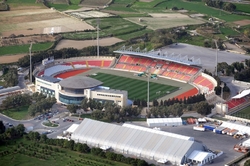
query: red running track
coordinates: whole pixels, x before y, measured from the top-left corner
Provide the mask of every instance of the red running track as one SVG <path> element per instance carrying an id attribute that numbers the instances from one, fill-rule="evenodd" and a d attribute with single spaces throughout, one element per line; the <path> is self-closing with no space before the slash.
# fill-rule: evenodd
<path id="1" fill-rule="evenodd" d="M 185 96 L 187 100 L 188 97 L 191 97 L 197 94 L 198 94 L 198 90 L 195 88 L 194 88 L 186 92 L 184 92 L 184 93 L 177 96 L 174 98 L 178 98 L 179 100 L 182 99 L 183 100 Z"/>
<path id="2" fill-rule="evenodd" d="M 59 74 L 54 76 L 56 79 L 57 77 L 60 78 L 65 79 L 66 78 L 80 74 L 85 72 L 91 69 L 81 69 L 79 70 L 75 70 L 62 73 Z"/>

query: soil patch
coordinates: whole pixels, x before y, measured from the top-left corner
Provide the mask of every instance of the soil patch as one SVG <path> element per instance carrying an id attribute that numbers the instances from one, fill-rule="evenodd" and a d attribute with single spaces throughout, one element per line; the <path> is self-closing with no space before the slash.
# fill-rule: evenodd
<path id="1" fill-rule="evenodd" d="M 239 20 L 241 21 L 236 21 L 233 23 L 237 24 L 241 26 L 249 25 L 250 24 L 250 20 Z"/>
<path id="2" fill-rule="evenodd" d="M 63 48 L 68 48 L 72 47 L 78 49 L 80 49 L 91 46 L 95 46 L 97 45 L 97 41 L 95 40 L 83 40 L 81 41 L 77 40 L 79 41 L 73 40 L 61 40 L 58 44 L 55 49 L 58 50 L 62 49 Z M 115 44 L 119 42 L 122 42 L 123 40 L 113 37 L 109 37 L 111 38 L 103 38 L 99 40 L 99 45 L 102 46 L 110 46 Z"/>
<path id="3" fill-rule="evenodd" d="M 138 0 L 141 2 L 152 2 L 154 0 Z"/>
<path id="4" fill-rule="evenodd" d="M 0 56 L 0 64 L 11 63 L 19 61 L 17 60 L 19 59 L 27 55 L 28 54 L 16 54 L 18 55 L 4 56 Z"/>

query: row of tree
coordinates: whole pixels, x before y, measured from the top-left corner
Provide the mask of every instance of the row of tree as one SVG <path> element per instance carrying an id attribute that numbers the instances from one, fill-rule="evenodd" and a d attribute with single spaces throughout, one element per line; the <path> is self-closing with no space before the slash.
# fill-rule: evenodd
<path id="1" fill-rule="evenodd" d="M 18 107 L 25 106 L 31 104 L 31 96 L 28 94 L 14 94 L 16 95 L 12 95 L 7 97 L 3 100 L 0 108 L 3 110 L 5 109 L 9 109 L 14 108 L 18 110 L 20 108 Z"/>
<path id="2" fill-rule="evenodd" d="M 235 11 L 236 7 L 233 3 L 230 3 L 224 2 L 221 0 L 203 0 L 207 6 L 213 7 L 216 8 L 222 9 L 226 11 L 231 11 L 229 12 Z"/>
<path id="3" fill-rule="evenodd" d="M 189 111 L 193 110 L 202 115 L 207 115 L 211 113 L 211 109 L 213 108 L 213 105 L 209 105 L 206 101 L 203 101 L 199 102 L 192 104 L 176 103 L 172 105 L 167 107 L 163 106 L 158 106 L 150 108 L 150 111 L 147 112 L 147 116 L 148 118 L 152 117 L 157 118 L 167 118 L 171 116 L 175 117 L 179 117 L 184 114 L 182 113 L 185 111 Z"/>
<path id="4" fill-rule="evenodd" d="M 91 47 L 87 47 L 80 50 L 73 48 L 65 48 L 58 50 L 49 50 L 45 51 L 37 52 L 32 55 L 32 64 L 40 63 L 43 59 L 54 56 L 54 59 L 61 59 L 75 57 L 86 56 L 90 56 L 97 55 L 97 51 L 96 46 L 89 46 Z M 30 62 L 30 58 L 29 55 L 26 55 L 18 60 L 18 65 L 22 67 L 28 67 Z M 99 50 L 100 55 L 106 55 L 109 53 L 109 49 L 106 47 L 100 47 Z"/>
<path id="5" fill-rule="evenodd" d="M 20 124 L 15 127 L 8 128 L 6 131 L 5 128 L 3 131 L 3 126 L 2 128 L 1 126 L 2 130 L 3 132 L 4 130 L 4 132 L 0 134 L 0 145 L 3 145 L 5 142 L 6 141 L 15 139 L 20 138 L 25 134 L 25 128 L 23 124 Z M 2 123 L 2 121 L 0 121 L 0 126 L 4 125 Z"/>
<path id="6" fill-rule="evenodd" d="M 168 106 L 172 105 L 176 103 L 191 104 L 206 100 L 204 94 L 197 94 L 199 95 L 190 96 L 186 98 L 185 96 L 183 100 L 182 99 L 174 98 L 166 100 L 161 100 L 160 103 L 157 99 L 153 100 L 153 104 L 151 105 L 156 106 Z M 135 105 L 139 107 L 145 107 L 147 106 L 147 102 L 144 100 L 137 99 L 133 101 L 133 105 Z"/>

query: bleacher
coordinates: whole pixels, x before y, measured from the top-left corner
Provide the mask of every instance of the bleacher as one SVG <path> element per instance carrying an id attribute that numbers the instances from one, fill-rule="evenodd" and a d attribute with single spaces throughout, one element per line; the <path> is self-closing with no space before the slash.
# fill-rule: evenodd
<path id="1" fill-rule="evenodd" d="M 137 71 L 141 72 L 146 71 L 147 67 L 150 66 L 150 71 L 152 74 L 163 75 L 163 76 L 183 81 L 189 81 L 193 75 L 195 75 L 201 69 L 192 66 L 188 66 L 181 64 L 171 62 L 167 62 L 163 60 L 152 59 L 150 58 L 138 57 L 127 55 L 122 55 L 119 60 L 115 67 L 115 68 L 120 69 L 128 70 L 129 71 Z"/>
<path id="2" fill-rule="evenodd" d="M 44 74 L 46 76 L 50 76 L 61 71 L 64 71 L 73 69 L 74 68 L 70 65 L 72 64 L 68 65 L 59 65 L 53 66 L 49 68 L 45 69 Z"/>
<path id="3" fill-rule="evenodd" d="M 201 76 L 199 76 L 193 81 L 195 85 L 196 84 L 204 87 L 207 87 L 210 91 L 214 89 L 214 87 L 213 83 L 206 78 L 200 75 Z"/>
<path id="4" fill-rule="evenodd" d="M 229 110 L 238 106 L 246 102 L 246 100 L 243 96 L 243 98 L 237 99 L 232 99 L 226 102 L 226 103 L 228 106 L 228 110 Z"/>

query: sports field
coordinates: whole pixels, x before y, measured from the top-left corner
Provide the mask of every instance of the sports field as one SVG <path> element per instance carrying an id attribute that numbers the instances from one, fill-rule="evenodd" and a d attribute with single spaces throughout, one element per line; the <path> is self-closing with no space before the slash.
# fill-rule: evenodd
<path id="1" fill-rule="evenodd" d="M 247 107 L 231 115 L 234 116 L 242 118 L 249 119 L 250 119 L 250 106 L 248 107 Z"/>
<path id="2" fill-rule="evenodd" d="M 105 83 L 102 85 L 105 86 L 109 87 L 113 89 L 125 90 L 128 91 L 128 98 L 132 100 L 137 99 L 142 99 L 147 100 L 147 85 L 148 85 L 147 81 L 146 81 L 135 79 L 119 76 L 113 75 L 111 74 L 101 73 L 100 72 L 95 75 L 91 75 L 89 76 Z M 149 88 L 150 86 L 149 100 L 151 101 L 155 99 L 157 99 L 175 91 L 179 89 L 178 87 L 167 85 L 151 82 L 150 81 Z"/>

